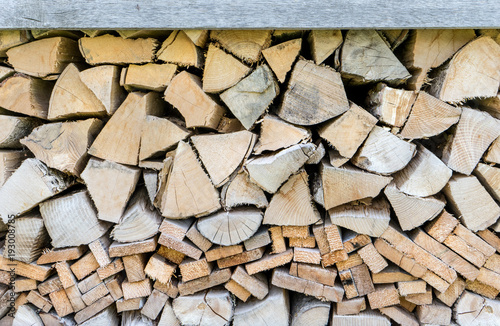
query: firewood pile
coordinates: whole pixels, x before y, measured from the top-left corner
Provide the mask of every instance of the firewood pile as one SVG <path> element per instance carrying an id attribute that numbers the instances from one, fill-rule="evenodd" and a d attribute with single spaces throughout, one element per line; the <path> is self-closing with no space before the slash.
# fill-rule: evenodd
<path id="1" fill-rule="evenodd" d="M 0 325 L 169 325 L 299 326 L 346 325 L 500 325 L 500 220 L 500 30 L 425 30 L 273 31 L 199 30 L 159 31 L 137 30 L 109 31 L 92 30 L 78 31 L 0 31 L 0 248 Z"/>

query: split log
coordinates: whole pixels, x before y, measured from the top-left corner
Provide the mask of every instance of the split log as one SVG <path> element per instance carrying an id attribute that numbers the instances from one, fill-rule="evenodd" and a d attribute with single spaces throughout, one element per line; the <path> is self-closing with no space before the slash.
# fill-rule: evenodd
<path id="1" fill-rule="evenodd" d="M 5 109 L 10 111 L 27 115 L 43 119 L 47 119 L 50 97 L 53 87 L 53 83 L 39 79 L 34 78 L 23 75 L 15 75 L 4 80 L 0 86 L 0 106 Z"/>
<path id="2" fill-rule="evenodd" d="M 491 163 L 495 163 L 500 164 L 500 140 L 498 137 L 491 145 L 488 150 L 484 158 L 485 161 Z"/>
<path id="3" fill-rule="evenodd" d="M 209 37 L 209 31 L 207 30 L 198 30 L 192 29 L 190 30 L 183 30 L 185 34 L 189 37 L 194 44 L 202 48 L 204 48 Z"/>
<path id="4" fill-rule="evenodd" d="M 343 39 L 342 34 L 340 30 L 312 30 L 309 35 L 308 38 L 312 56 L 316 64 L 320 64 L 328 58 L 342 43 Z"/>
<path id="5" fill-rule="evenodd" d="M 442 302 L 448 306 L 451 307 L 461 295 L 465 289 L 466 287 L 466 283 L 462 278 L 458 277 L 450 286 L 445 292 L 434 291 L 436 297 Z"/>
<path id="6" fill-rule="evenodd" d="M 250 238 L 258 229 L 262 221 L 262 213 L 260 210 L 253 208 L 237 208 L 230 211 L 223 211 L 201 219 L 197 223 L 197 228 L 201 234 L 213 243 L 225 246 L 228 246 L 238 244 Z"/>
<path id="7" fill-rule="evenodd" d="M 141 311 L 140 310 L 141 314 L 153 320 L 156 319 L 167 302 L 169 297 L 165 294 L 155 289 L 154 289 L 152 293 L 148 298 Z"/>
<path id="8" fill-rule="evenodd" d="M 318 248 L 294 248 L 294 255 L 293 260 L 294 262 L 305 263 L 314 264 L 319 265 L 321 262 L 321 255 Z"/>
<path id="9" fill-rule="evenodd" d="M 275 154 L 264 155 L 250 159 L 245 164 L 245 168 L 249 175 L 250 181 L 256 184 L 264 190 L 270 193 L 275 193 L 278 189 L 290 176 L 298 171 L 305 163 L 313 153 L 315 146 L 310 143 L 305 144 L 298 144 L 282 150 Z"/>
<path id="10" fill-rule="evenodd" d="M 478 163 L 483 154 L 494 140 L 500 136 L 500 120 L 492 118 L 489 114 L 465 107 L 462 110 L 462 114 L 455 133 L 453 137 L 448 142 L 443 150 L 442 160 L 453 170 L 464 174 L 470 175 Z M 480 131 L 482 136 L 480 138 L 473 136 Z"/>
<path id="11" fill-rule="evenodd" d="M 12 326 L 18 326 L 27 325 L 40 326 L 44 325 L 40 316 L 36 313 L 34 309 L 27 305 L 23 305 L 18 308 L 16 312 L 15 317 L 12 323 Z"/>
<path id="12" fill-rule="evenodd" d="M 58 316 L 63 317 L 70 314 L 74 312 L 71 304 L 64 289 L 58 291 L 56 291 L 49 294 L 50 299 Z"/>
<path id="13" fill-rule="evenodd" d="M 15 260 L 27 263 L 31 263 L 35 260 L 42 254 L 42 250 L 46 247 L 49 241 L 49 238 L 40 214 L 29 213 L 13 220 L 9 225 L 9 228 L 15 230 L 20 230 L 15 235 L 15 242 L 11 245 L 7 239 L 4 253 L 4 257 L 11 260 Z M 16 287 L 20 286 L 17 281 Z"/>
<path id="14" fill-rule="evenodd" d="M 480 99 L 476 101 L 480 110 L 485 111 L 497 119 L 499 119 L 500 117 L 500 93 L 493 97 L 487 97 L 489 98 Z"/>
<path id="15" fill-rule="evenodd" d="M 349 105 L 341 79 L 340 74 L 334 70 L 325 66 L 320 66 L 300 58 L 293 68 L 287 90 L 284 95 L 282 102 L 276 114 L 284 120 L 299 125 L 312 125 L 320 123 L 335 117 L 343 113 L 349 109 Z"/>
<path id="16" fill-rule="evenodd" d="M 301 226 L 313 224 L 320 220 L 319 214 L 311 200 L 308 184 L 308 177 L 307 172 L 303 171 L 294 175 L 284 184 L 279 189 L 274 195 L 271 200 L 268 207 L 265 212 L 264 219 L 262 223 L 266 224 L 281 225 L 290 225 Z"/>
<path id="17" fill-rule="evenodd" d="M 119 299 L 116 303 L 117 312 L 119 313 L 124 312 L 131 311 L 135 311 L 143 308 L 146 299 L 143 297 L 141 298 L 137 298 L 125 300 L 126 299 Z"/>
<path id="18" fill-rule="evenodd" d="M 52 263 L 60 261 L 65 261 L 76 260 L 80 258 L 84 254 L 86 250 L 85 246 L 79 246 L 77 247 L 67 247 L 67 248 L 44 250 L 38 259 L 36 264 L 40 265 Z"/>
<path id="19" fill-rule="evenodd" d="M 423 224 L 427 221 L 433 219 L 441 213 L 447 203 L 442 196 L 417 197 L 408 195 L 399 190 L 394 183 L 392 183 L 386 187 L 384 192 L 390 203 L 398 219 L 400 226 L 404 231 L 413 229 Z"/>
<path id="20" fill-rule="evenodd" d="M 124 39 L 120 37 L 116 37 L 111 35 L 104 35 L 91 38 L 85 37 L 80 39 L 79 44 L 80 50 L 84 57 L 87 63 L 93 65 L 109 63 L 110 64 L 139 64 L 153 61 L 155 51 L 158 45 L 157 40 L 151 38 L 141 39 Z"/>
<path id="21" fill-rule="evenodd" d="M 349 230 L 345 230 L 342 234 L 342 239 L 344 248 L 348 254 L 372 242 L 370 237 L 366 234 L 359 234 L 355 232 Z"/>
<path id="22" fill-rule="evenodd" d="M 124 281 L 122 284 L 122 289 L 125 301 L 126 300 L 137 298 L 147 297 L 152 293 L 152 288 L 151 279 L 147 278 L 140 281 L 134 282 Z"/>
<path id="23" fill-rule="evenodd" d="M 150 63 L 143 65 L 128 65 L 123 86 L 126 88 L 134 90 L 137 89 L 141 89 L 159 92 L 164 92 L 167 86 L 169 85 L 177 70 L 177 66 L 173 64 L 159 64 Z"/>
<path id="24" fill-rule="evenodd" d="M 115 307 L 113 306 L 109 306 L 86 321 L 80 324 L 82 326 L 120 326 L 120 320 Z"/>
<path id="25" fill-rule="evenodd" d="M 257 119 L 266 111 L 274 99 L 279 93 L 279 88 L 270 69 L 267 65 L 263 64 L 259 66 L 249 75 L 230 88 L 223 92 L 220 97 L 234 115 L 247 130 L 252 128 Z"/>
<path id="26" fill-rule="evenodd" d="M 500 306 L 497 301 L 485 298 L 467 291 L 464 291 L 463 295 L 458 300 L 454 308 L 453 313 L 454 318 L 457 323 L 462 326 L 469 325 L 473 325 L 490 324 L 491 322 L 498 323 L 498 318 L 500 318 Z"/>
<path id="27" fill-rule="evenodd" d="M 248 240 L 244 241 L 244 246 L 247 251 L 263 247 L 265 247 L 271 243 L 271 238 L 269 235 L 268 228 L 264 226 L 261 226 L 257 232 L 250 238 Z"/>
<path id="28" fill-rule="evenodd" d="M 184 260 L 179 264 L 179 268 L 183 282 L 187 282 L 196 279 L 207 276 L 209 276 L 212 271 L 213 263 L 209 263 L 206 258 L 198 260 L 194 260 L 190 258 Z"/>
<path id="29" fill-rule="evenodd" d="M 167 301 L 164 307 L 163 306 L 163 311 L 159 321 L 158 326 L 181 326 L 181 325 L 174 312 L 172 308 L 172 305 L 170 301 Z"/>
<path id="30" fill-rule="evenodd" d="M 203 90 L 208 93 L 219 93 L 235 85 L 251 71 L 251 69 L 229 54 L 225 52 L 212 43 L 211 43 L 208 48 L 205 65 L 203 73 Z"/>
<path id="31" fill-rule="evenodd" d="M 86 163 L 88 157 L 86 151 L 103 126 L 102 122 L 97 119 L 89 119 L 83 121 L 52 123 L 43 125 L 34 129 L 29 135 L 21 140 L 21 143 L 34 153 L 37 158 L 48 166 L 63 172 L 78 175 L 83 169 Z"/>
<path id="32" fill-rule="evenodd" d="M 280 83 L 284 83 L 288 72 L 291 70 L 292 66 L 300 52 L 302 45 L 302 38 L 287 41 L 276 45 L 263 50 L 262 53 L 267 62 L 277 77 Z"/>
<path id="33" fill-rule="evenodd" d="M 159 118 L 155 116 L 147 115 L 142 127 L 139 156 L 139 160 L 143 161 L 161 152 L 166 151 L 176 145 L 179 141 L 183 140 L 190 135 L 190 132 L 184 128 L 167 119 Z"/>
<path id="34" fill-rule="evenodd" d="M 412 30 L 409 34 L 408 38 L 398 50 L 401 59 L 403 63 L 412 73 L 412 77 L 408 82 L 410 89 L 419 90 L 428 79 L 427 75 L 430 70 L 438 67 L 446 61 L 467 43 L 476 37 L 474 30 L 432 29 L 422 29 L 420 30 Z"/>
<path id="35" fill-rule="evenodd" d="M 251 295 L 251 293 L 244 288 L 233 280 L 230 280 L 223 286 L 236 297 L 241 300 L 241 301 L 246 302 Z"/>
<path id="36" fill-rule="evenodd" d="M 39 309 L 47 313 L 51 310 L 53 306 L 52 305 L 48 299 L 42 296 L 36 291 L 30 291 L 27 296 L 26 298 L 27 302 L 31 303 Z"/>
<path id="37" fill-rule="evenodd" d="M 417 278 L 405 272 L 397 266 L 389 263 L 388 267 L 377 273 L 372 273 L 372 280 L 374 284 L 380 284 L 400 282 L 407 282 L 416 280 Z"/>
<path id="38" fill-rule="evenodd" d="M 33 208 L 43 201 L 65 190 L 73 184 L 73 179 L 62 173 L 54 169 L 49 168 L 39 160 L 30 158 L 25 160 L 4 184 L 0 189 L 0 216 L 5 224 L 12 217 L 25 212 Z M 29 189 L 25 186 L 29 184 Z"/>
<path id="39" fill-rule="evenodd" d="M 368 98 L 367 100 L 371 113 L 382 122 L 393 127 L 402 127 L 406 121 L 417 95 L 416 92 L 393 88 L 389 87 L 382 83 L 380 83 L 368 93 Z"/>
<path id="40" fill-rule="evenodd" d="M 323 162 L 320 167 L 322 179 L 324 198 L 324 206 L 327 210 L 353 201 L 369 197 L 375 197 L 379 194 L 381 190 L 391 182 L 392 178 L 365 172 L 359 169 L 349 166 L 345 166 L 341 168 L 334 167 L 327 163 Z M 342 186 L 343 192 L 338 192 L 338 186 Z"/>
<path id="41" fill-rule="evenodd" d="M 218 42 L 227 50 L 239 58 L 250 63 L 256 62 L 260 59 L 261 51 L 269 46 L 271 42 L 271 30 L 213 30 L 210 34 L 210 38 Z"/>
<path id="42" fill-rule="evenodd" d="M 416 149 L 416 145 L 402 140 L 388 131 L 381 127 L 375 126 L 370 133 L 364 143 L 353 157 L 351 161 L 356 166 L 371 172 L 383 174 L 388 174 L 396 172 L 403 169 L 407 165 L 414 155 Z"/>
<path id="43" fill-rule="evenodd" d="M 212 243 L 201 234 L 198 230 L 196 226 L 196 224 L 193 224 L 187 232 L 186 237 L 190 240 L 200 249 L 205 252 L 211 248 L 212 244 Z"/>
<path id="44" fill-rule="evenodd" d="M 344 300 L 336 303 L 336 314 L 341 315 L 356 315 L 360 313 L 365 310 L 366 310 L 366 305 L 365 298 L 363 297 L 360 297 L 351 299 L 347 300 Z"/>
<path id="45" fill-rule="evenodd" d="M 429 92 L 445 102 L 455 103 L 463 102 L 469 99 L 483 97 L 492 97 L 497 95 L 500 78 L 499 68 L 500 46 L 489 37 L 480 37 L 467 44 L 458 51 L 448 63 L 439 69 Z"/>
<path id="46" fill-rule="evenodd" d="M 318 130 L 320 137 L 324 139 L 337 150 L 342 157 L 351 158 L 356 152 L 359 147 L 363 142 L 377 122 L 377 119 L 370 114 L 365 110 L 353 103 L 350 103 L 350 109 L 338 117 L 327 122 Z"/>
<path id="47" fill-rule="evenodd" d="M 387 316 L 398 324 L 408 326 L 416 326 L 420 325 L 418 321 L 415 316 L 406 310 L 398 306 L 389 306 L 391 307 L 387 307 L 381 308 L 379 309 L 381 313 Z"/>
<path id="48" fill-rule="evenodd" d="M 371 293 L 368 293 L 367 298 L 370 304 L 371 309 L 377 309 L 390 306 L 397 305 L 400 303 L 398 291 L 393 284 L 384 284 L 375 286 L 375 291 Z"/>
<path id="49" fill-rule="evenodd" d="M 378 326 L 387 326 L 391 325 L 390 320 L 375 310 L 366 310 L 356 315 L 339 315 L 333 309 L 333 313 L 330 320 L 331 325 L 350 326 L 363 326 L 367 325 Z"/>
<path id="50" fill-rule="evenodd" d="M 25 30 L 2 30 L 0 34 L 0 56 L 5 58 L 7 50 L 16 46 L 29 42 L 30 38 L 29 31 Z"/>
<path id="51" fill-rule="evenodd" d="M 79 70 L 75 64 L 69 64 L 64 70 L 58 78 L 52 92 L 49 105 L 49 109 L 47 118 L 50 120 L 58 120 L 72 118 L 102 117 L 106 115 L 106 109 L 103 104 L 81 79 Z"/>
<path id="52" fill-rule="evenodd" d="M 119 222 L 125 209 L 126 205 L 134 190 L 140 175 L 140 170 L 136 168 L 127 166 L 110 161 L 105 161 L 94 158 L 91 158 L 81 175 L 87 186 L 90 195 L 98 211 L 98 219 L 115 223 Z"/>
<path id="53" fill-rule="evenodd" d="M 9 63 L 13 66 L 16 71 L 35 77 L 45 77 L 52 74 L 58 74 L 62 72 L 69 63 L 78 62 L 82 61 L 81 55 L 78 46 L 77 42 L 71 39 L 63 37 L 55 37 L 35 41 L 12 48 L 6 52 L 9 59 Z"/>
<path id="54" fill-rule="evenodd" d="M 167 186 L 161 202 L 161 211 L 163 216 L 180 219 L 192 216 L 202 216 L 218 210 L 221 206 L 219 202 L 219 194 L 203 170 L 190 145 L 182 141 L 179 143 L 176 151 L 172 169 L 169 176 Z"/>
<path id="55" fill-rule="evenodd" d="M 100 283 L 101 283 L 101 279 L 97 273 L 94 273 L 89 276 L 79 282 L 78 282 L 77 286 L 81 293 L 85 293 L 87 292 L 96 286 Z"/>
<path id="56" fill-rule="evenodd" d="M 120 257 L 137 254 L 151 252 L 155 251 L 158 241 L 157 237 L 153 237 L 145 240 L 129 243 L 119 243 L 115 241 L 110 245 L 109 250 L 109 257 Z"/>
<path id="57" fill-rule="evenodd" d="M 401 297 L 402 296 L 408 296 L 406 295 L 425 293 L 426 291 L 426 285 L 425 281 L 421 280 L 416 280 L 414 281 L 410 281 L 398 282 L 398 291 Z"/>
<path id="58" fill-rule="evenodd" d="M 361 234 L 364 234 L 375 237 L 379 237 L 385 230 L 388 226 L 390 221 L 390 208 L 388 203 L 385 199 L 381 198 L 374 201 L 369 205 L 342 205 L 328 210 L 328 214 L 332 223 L 339 226 L 349 229 Z M 346 247 L 345 242 L 343 247 Z"/>
<path id="59" fill-rule="evenodd" d="M 438 217 L 434 219 L 430 222 L 426 224 L 425 229 L 426 232 L 435 239 L 440 242 L 443 242 L 446 238 L 455 228 L 458 224 L 460 222 L 444 209 L 443 211 Z"/>
<path id="60" fill-rule="evenodd" d="M 200 48 L 195 45 L 190 38 L 186 35 L 184 31 L 173 31 L 163 43 L 161 47 L 156 54 L 157 60 L 182 66 L 193 66 L 197 68 L 201 68 L 203 64 L 203 53 Z"/>
<path id="61" fill-rule="evenodd" d="M 500 208 L 480 183 L 475 176 L 454 175 L 443 190 L 448 200 L 449 205 L 456 215 L 459 216 L 462 222 L 466 227 L 475 232 L 482 230 L 495 223 L 500 215 Z"/>
<path id="62" fill-rule="evenodd" d="M 161 245 L 174 250 L 194 259 L 199 259 L 203 253 L 203 252 L 196 247 L 189 241 L 184 240 L 182 241 L 166 234 L 162 234 L 157 242 Z M 154 251 L 154 247 L 153 249 L 149 251 Z"/>
<path id="63" fill-rule="evenodd" d="M 415 157 L 413 158 L 405 168 L 394 175 L 394 181 L 399 190 L 408 195 L 423 197 L 434 195 L 443 189 L 448 182 L 452 174 L 452 170 L 447 167 L 443 162 L 430 151 L 418 143 Z"/>
<path id="64" fill-rule="evenodd" d="M 371 243 L 358 250 L 358 253 L 363 261 L 368 267 L 372 273 L 378 273 L 388 266 L 388 264 L 384 258 L 380 255 L 373 245 Z"/>
<path id="65" fill-rule="evenodd" d="M 82 295 L 82 299 L 83 301 L 87 306 L 90 305 L 96 301 L 103 297 L 109 293 L 109 291 L 106 286 L 102 281 L 101 283 L 86 293 Z"/>
<path id="66" fill-rule="evenodd" d="M 392 84 L 400 84 L 406 81 L 411 76 L 406 69 L 396 57 L 378 33 L 374 30 L 351 30 L 347 32 L 342 49 L 341 66 L 341 73 L 354 84 L 362 84 L 371 82 L 382 81 Z"/>
<path id="67" fill-rule="evenodd" d="M 114 226 L 111 235 L 114 240 L 121 242 L 132 242 L 145 240 L 154 236 L 158 231 L 161 220 L 161 216 L 151 205 L 148 201 L 147 192 L 141 187 L 135 194 L 130 201 L 118 224 Z"/>
<path id="68" fill-rule="evenodd" d="M 143 254 L 136 254 L 122 257 L 123 264 L 127 277 L 127 282 L 137 282 L 142 281 L 146 279 L 146 273 L 145 269 L 146 265 L 146 256 Z M 156 257 L 158 257 L 164 261 L 163 257 L 157 255 L 153 255 L 150 260 L 150 262 L 155 260 Z M 165 268 L 165 273 L 170 272 L 172 275 L 174 268 Z M 153 279 L 155 277 L 150 277 Z M 168 282 L 168 279 L 165 281 Z"/>
<path id="69" fill-rule="evenodd" d="M 476 293 L 486 298 L 493 299 L 497 297 L 500 292 L 496 289 L 489 285 L 483 283 L 476 280 L 472 282 L 468 280 L 466 282 L 466 290 L 468 290 Z"/>
<path id="70" fill-rule="evenodd" d="M 79 280 L 80 280 L 89 275 L 93 272 L 97 270 L 99 267 L 99 265 L 94 256 L 92 252 L 89 251 L 89 252 L 82 257 L 76 262 L 71 265 L 71 269 L 73 273 L 77 278 Z"/>
<path id="71" fill-rule="evenodd" d="M 242 266 L 238 266 L 232 274 L 231 279 L 246 290 L 257 299 L 262 300 L 266 297 L 269 292 L 269 288 L 266 276 L 263 274 L 259 274 L 249 275 Z"/>
<path id="72" fill-rule="evenodd" d="M 303 326 L 307 325 L 314 326 L 323 326 L 328 324 L 330 313 L 330 303 L 324 302 L 315 298 L 298 293 L 294 293 L 291 298 L 290 302 L 291 308 L 291 326 Z"/>
<path id="73" fill-rule="evenodd" d="M 281 253 L 285 252 L 287 249 L 286 243 L 282 233 L 282 227 L 280 226 L 273 226 L 275 227 L 271 227 L 267 230 L 269 231 L 272 242 L 272 247 L 271 245 L 272 250 L 269 254 L 274 254 Z"/>
<path id="74" fill-rule="evenodd" d="M 267 115 L 262 119 L 261 126 L 261 130 L 259 138 L 254 148 L 254 154 L 260 154 L 265 151 L 274 151 L 289 147 L 301 143 L 305 143 L 311 139 L 311 131 L 301 126 L 295 126 L 273 115 Z"/>
<path id="75" fill-rule="evenodd" d="M 246 264 L 245 267 L 248 274 L 251 275 L 264 271 L 272 269 L 286 264 L 293 260 L 293 250 L 289 249 L 284 252 L 277 254 L 267 254 L 262 258 L 256 261 Z"/>
<path id="76" fill-rule="evenodd" d="M 0 123 L 3 129 L 0 134 L 0 148 L 4 149 L 20 149 L 21 147 L 20 139 L 30 134 L 32 130 L 40 124 L 39 120 L 28 117 L 19 117 L 4 115 L 0 115 Z"/>
<path id="77" fill-rule="evenodd" d="M 21 164 L 28 156 L 28 151 L 22 150 L 0 150 L 0 188 L 4 184 L 7 179 L 12 175 Z"/>
<path id="78" fill-rule="evenodd" d="M 491 195 L 497 202 L 500 202 L 500 168 L 494 167 L 481 163 L 479 163 L 473 172 L 475 176 L 479 179 L 482 184 Z"/>
<path id="79" fill-rule="evenodd" d="M 40 211 L 44 220 L 45 226 L 52 240 L 52 246 L 56 248 L 71 246 L 76 246 L 90 243 L 103 235 L 109 229 L 110 225 L 104 222 L 100 222 L 90 200 L 89 196 L 86 191 L 78 191 L 53 199 L 43 202 L 40 206 Z M 81 231 L 86 229 L 86 233 Z"/>
<path id="80" fill-rule="evenodd" d="M 197 152 L 215 187 L 219 187 L 228 181 L 230 176 L 250 154 L 257 137 L 254 134 L 247 131 L 240 131 L 233 133 L 195 136 L 191 137 L 192 142 Z"/>
<path id="81" fill-rule="evenodd" d="M 229 208 L 245 205 L 254 205 L 259 208 L 263 208 L 268 206 L 268 202 L 263 190 L 250 181 L 248 173 L 241 169 L 234 178 L 228 181 L 223 187 L 221 191 L 221 199 L 224 207 Z"/>
<path id="82" fill-rule="evenodd" d="M 119 85 L 120 69 L 118 66 L 110 65 L 102 65 L 80 71 L 79 76 L 80 80 L 85 84 L 88 89 L 90 89 L 105 108 L 108 115 L 112 115 L 118 108 L 125 98 L 126 94 L 125 90 Z"/>
<path id="83" fill-rule="evenodd" d="M 80 324 L 94 316 L 98 313 L 102 311 L 114 303 L 114 301 L 110 295 L 107 295 L 94 303 L 75 314 L 74 318 L 76 322 Z"/>
<path id="84" fill-rule="evenodd" d="M 137 165 L 139 160 L 139 156 L 142 126 L 147 115 L 157 115 L 163 112 L 162 101 L 157 93 L 151 92 L 146 94 L 135 92 L 129 94 L 99 134 L 88 151 L 88 154 L 104 159 L 124 164 L 133 165 Z M 126 144 L 125 148 L 120 144 Z"/>
<path id="85" fill-rule="evenodd" d="M 198 127 L 202 127 L 216 129 L 222 116 L 223 116 L 225 109 L 214 101 L 213 99 L 202 90 L 202 86 L 200 78 L 187 72 L 183 71 L 175 76 L 171 81 L 164 94 L 164 99 L 178 110 L 185 119 L 187 128 Z"/>

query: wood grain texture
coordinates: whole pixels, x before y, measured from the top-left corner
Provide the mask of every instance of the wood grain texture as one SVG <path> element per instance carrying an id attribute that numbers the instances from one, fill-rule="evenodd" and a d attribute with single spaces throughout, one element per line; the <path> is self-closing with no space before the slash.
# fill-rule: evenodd
<path id="1" fill-rule="evenodd" d="M 279 2 L 261 0 L 253 2 L 251 7 L 245 0 L 233 0 L 211 1 L 193 0 L 187 4 L 173 0 L 152 0 L 147 2 L 107 0 L 77 0 L 69 2 L 65 0 L 44 1 L 40 0 L 5 0 L 0 15 L 1 28 L 14 29 L 49 28 L 54 29 L 134 29 L 163 28 L 167 29 L 260 28 L 298 29 L 319 28 L 337 28 L 341 29 L 377 27 L 381 28 L 484 27 L 498 26 L 500 15 L 500 3 L 495 0 L 487 0 L 475 2 L 464 0 L 443 1 L 423 0 L 419 1 L 377 0 L 372 1 L 364 0 L 340 0 L 325 2 L 321 0 L 301 1 L 288 0 Z"/>

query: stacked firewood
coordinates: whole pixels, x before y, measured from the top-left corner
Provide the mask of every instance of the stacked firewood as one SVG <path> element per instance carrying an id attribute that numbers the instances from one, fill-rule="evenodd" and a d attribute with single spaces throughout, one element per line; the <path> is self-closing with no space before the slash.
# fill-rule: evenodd
<path id="1" fill-rule="evenodd" d="M 0 210 L 2 239 L 0 261 L 0 325 L 274 325 L 421 325 L 500 325 L 500 220 L 500 55 L 500 30 L 207 31 L 203 30 L 165 31 L 50 31 L 0 31 Z"/>

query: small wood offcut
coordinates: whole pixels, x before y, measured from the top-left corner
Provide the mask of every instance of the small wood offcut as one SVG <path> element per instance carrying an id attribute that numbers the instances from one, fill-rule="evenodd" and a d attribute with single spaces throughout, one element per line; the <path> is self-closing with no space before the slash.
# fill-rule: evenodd
<path id="1" fill-rule="evenodd" d="M 0 325 L 135 325 L 272 326 L 377 325 L 500 325 L 500 129 L 500 30 L 465 30 L 80 30 L 0 30 Z"/>

